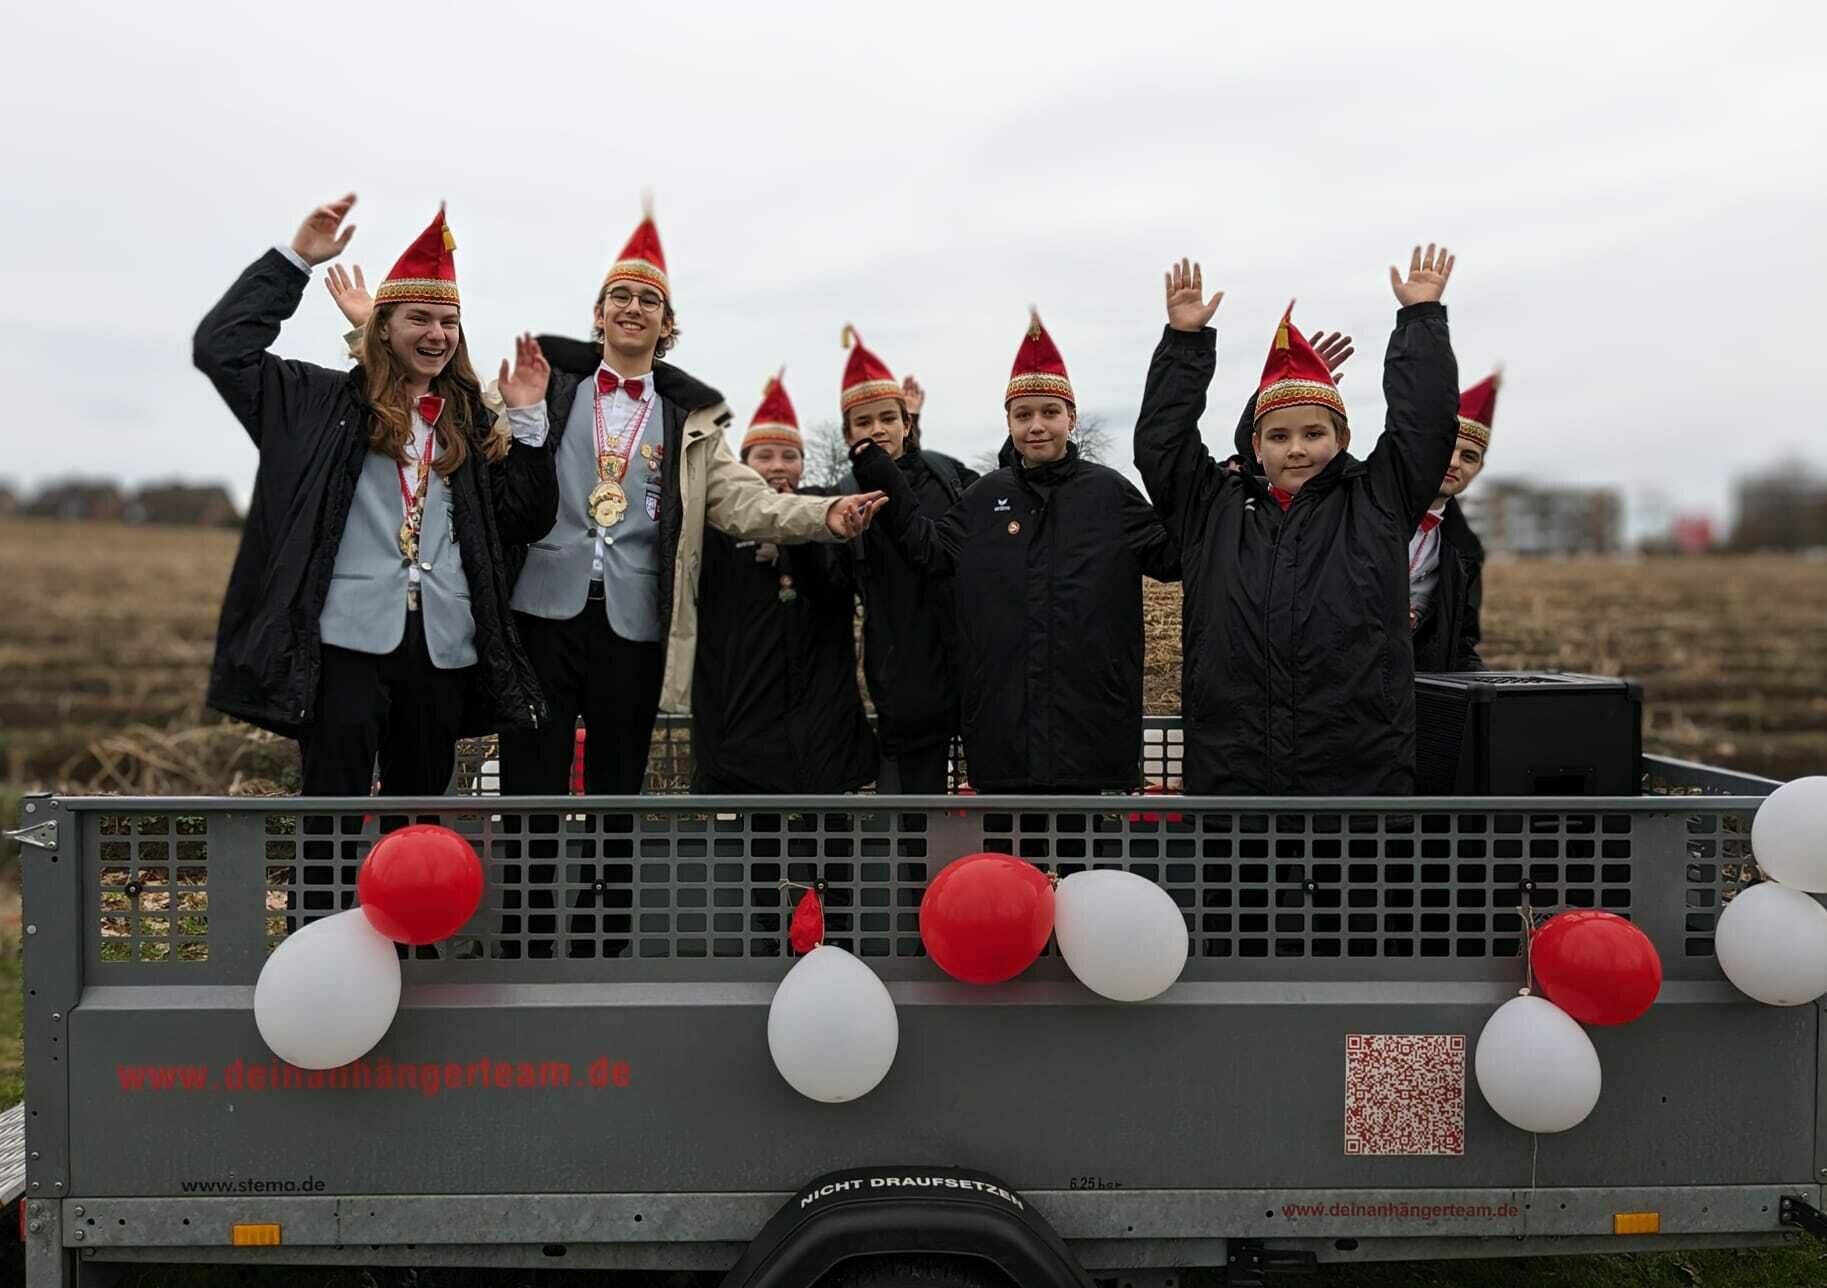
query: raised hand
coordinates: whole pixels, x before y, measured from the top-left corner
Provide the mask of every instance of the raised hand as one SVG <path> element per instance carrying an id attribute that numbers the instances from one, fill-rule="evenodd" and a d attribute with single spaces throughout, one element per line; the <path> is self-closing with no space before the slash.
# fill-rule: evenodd
<path id="1" fill-rule="evenodd" d="M 338 308 L 353 327 L 364 327 L 372 315 L 374 307 L 373 299 L 367 289 L 361 266 L 353 266 L 353 280 L 348 271 L 337 265 L 332 265 L 327 271 L 326 286 Z"/>
<path id="2" fill-rule="evenodd" d="M 906 407 L 907 414 L 911 417 L 920 415 L 924 401 L 924 390 L 915 377 L 909 375 L 902 381 L 902 397 Z"/>
<path id="3" fill-rule="evenodd" d="M 1405 307 L 1420 303 L 1440 301 L 1456 260 L 1444 246 L 1437 247 L 1430 242 L 1425 251 L 1418 245 L 1413 249 L 1408 279 L 1404 281 L 1396 267 L 1392 265 L 1389 270 L 1392 288 L 1400 304 Z"/>
<path id="4" fill-rule="evenodd" d="M 506 406 L 510 408 L 531 407 L 544 401 L 552 368 L 531 333 L 525 333 L 516 339 L 516 349 L 513 368 L 511 373 L 508 360 L 503 358 L 498 378 L 498 387 Z"/>
<path id="5" fill-rule="evenodd" d="M 1338 375 L 1341 366 L 1355 353 L 1352 337 L 1337 332 L 1327 333 L 1317 333 L 1310 338 L 1310 343 L 1315 352 L 1324 362 L 1336 381 L 1343 378 Z"/>
<path id="6" fill-rule="evenodd" d="M 355 225 L 341 226 L 357 198 L 353 192 L 313 210 L 300 226 L 291 244 L 291 249 L 309 265 L 316 265 L 334 258 L 346 247 L 355 230 Z"/>
<path id="7" fill-rule="evenodd" d="M 1169 323 L 1173 329 L 1195 333 L 1208 325 L 1223 297 L 1221 290 L 1206 301 L 1203 296 L 1202 267 L 1184 258 L 1165 274 L 1166 304 Z"/>
<path id="8" fill-rule="evenodd" d="M 887 494 L 879 490 L 840 498 L 827 509 L 826 523 L 829 530 L 841 539 L 848 540 L 860 536 L 868 527 L 873 517 L 887 502 Z"/>

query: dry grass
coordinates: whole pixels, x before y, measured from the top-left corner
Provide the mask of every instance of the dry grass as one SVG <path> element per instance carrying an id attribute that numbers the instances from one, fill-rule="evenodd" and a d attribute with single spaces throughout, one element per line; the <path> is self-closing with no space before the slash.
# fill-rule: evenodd
<path id="1" fill-rule="evenodd" d="M 270 792 L 296 786 L 296 758 L 286 742 L 210 715 L 202 704 L 218 609 L 238 535 L 231 531 L 0 520 L 0 581 L 17 607 L 0 629 L 0 781 L 8 786 L 164 793 Z M 1646 741 L 1654 750 L 1785 777 L 1827 768 L 1827 561 L 1772 558 L 1690 560 L 1494 561 L 1487 570 L 1485 658 L 1494 665 L 1634 676 L 1646 686 Z M 1149 584 L 1145 608 L 1150 657 L 1145 697 L 1150 712 L 1176 711 L 1179 685 L 1179 590 Z"/>

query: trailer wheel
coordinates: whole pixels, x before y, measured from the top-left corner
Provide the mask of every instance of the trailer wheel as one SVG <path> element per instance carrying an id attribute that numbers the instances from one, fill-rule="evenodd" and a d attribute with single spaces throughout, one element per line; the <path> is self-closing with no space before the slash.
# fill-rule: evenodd
<path id="1" fill-rule="evenodd" d="M 818 1288 L 1014 1288 L 1008 1279 L 988 1263 L 973 1257 L 864 1257 L 843 1263 L 819 1280 Z"/>

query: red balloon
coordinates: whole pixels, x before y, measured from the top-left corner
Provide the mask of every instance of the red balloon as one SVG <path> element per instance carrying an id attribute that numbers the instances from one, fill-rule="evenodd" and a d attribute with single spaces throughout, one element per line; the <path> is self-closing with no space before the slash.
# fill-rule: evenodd
<path id="1" fill-rule="evenodd" d="M 985 984 L 1001 982 L 1020 974 L 1039 956 L 1053 929 L 1055 896 L 1049 878 L 1032 864 L 1001 854 L 979 854 L 961 858 L 946 866 L 929 884 L 920 904 L 920 934 L 929 955 L 946 973 L 966 982 Z"/>
<path id="2" fill-rule="evenodd" d="M 821 903 L 815 890 L 807 889 L 801 898 L 792 914 L 789 930 L 789 941 L 794 952 L 803 956 L 822 943 L 824 936 L 824 917 Z"/>
<path id="3" fill-rule="evenodd" d="M 1641 1017 L 1656 999 L 1662 980 L 1661 960 L 1651 940 L 1633 923 L 1608 911 L 1578 910 L 1556 914 L 1534 932 L 1531 947 L 1532 968 L 1542 995 L 1582 1023 L 1604 1026 L 1621 1025 Z"/>
<path id="4" fill-rule="evenodd" d="M 363 911 L 376 930 L 393 941 L 416 945 L 432 943 L 450 936 L 473 916 L 480 902 L 484 883 L 483 867 L 472 845 L 455 831 L 439 825 L 413 825 L 391 832 L 374 844 L 358 873 L 358 895 Z"/>

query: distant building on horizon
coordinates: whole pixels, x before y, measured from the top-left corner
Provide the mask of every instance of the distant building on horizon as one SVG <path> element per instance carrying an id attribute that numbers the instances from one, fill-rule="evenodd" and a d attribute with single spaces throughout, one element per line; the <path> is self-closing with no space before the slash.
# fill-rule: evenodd
<path id="1" fill-rule="evenodd" d="M 1827 548 L 1827 479 L 1800 461 L 1779 466 L 1767 474 L 1740 478 L 1736 483 L 1736 517 L 1730 541 L 1731 548 L 1740 551 L 1788 551 Z"/>
<path id="2" fill-rule="evenodd" d="M 1459 500 L 1467 520 L 1489 553 L 1534 556 L 1604 555 L 1620 553 L 1624 547 L 1624 504 L 1619 490 L 1605 487 L 1566 487 L 1499 479 L 1482 480 Z"/>

